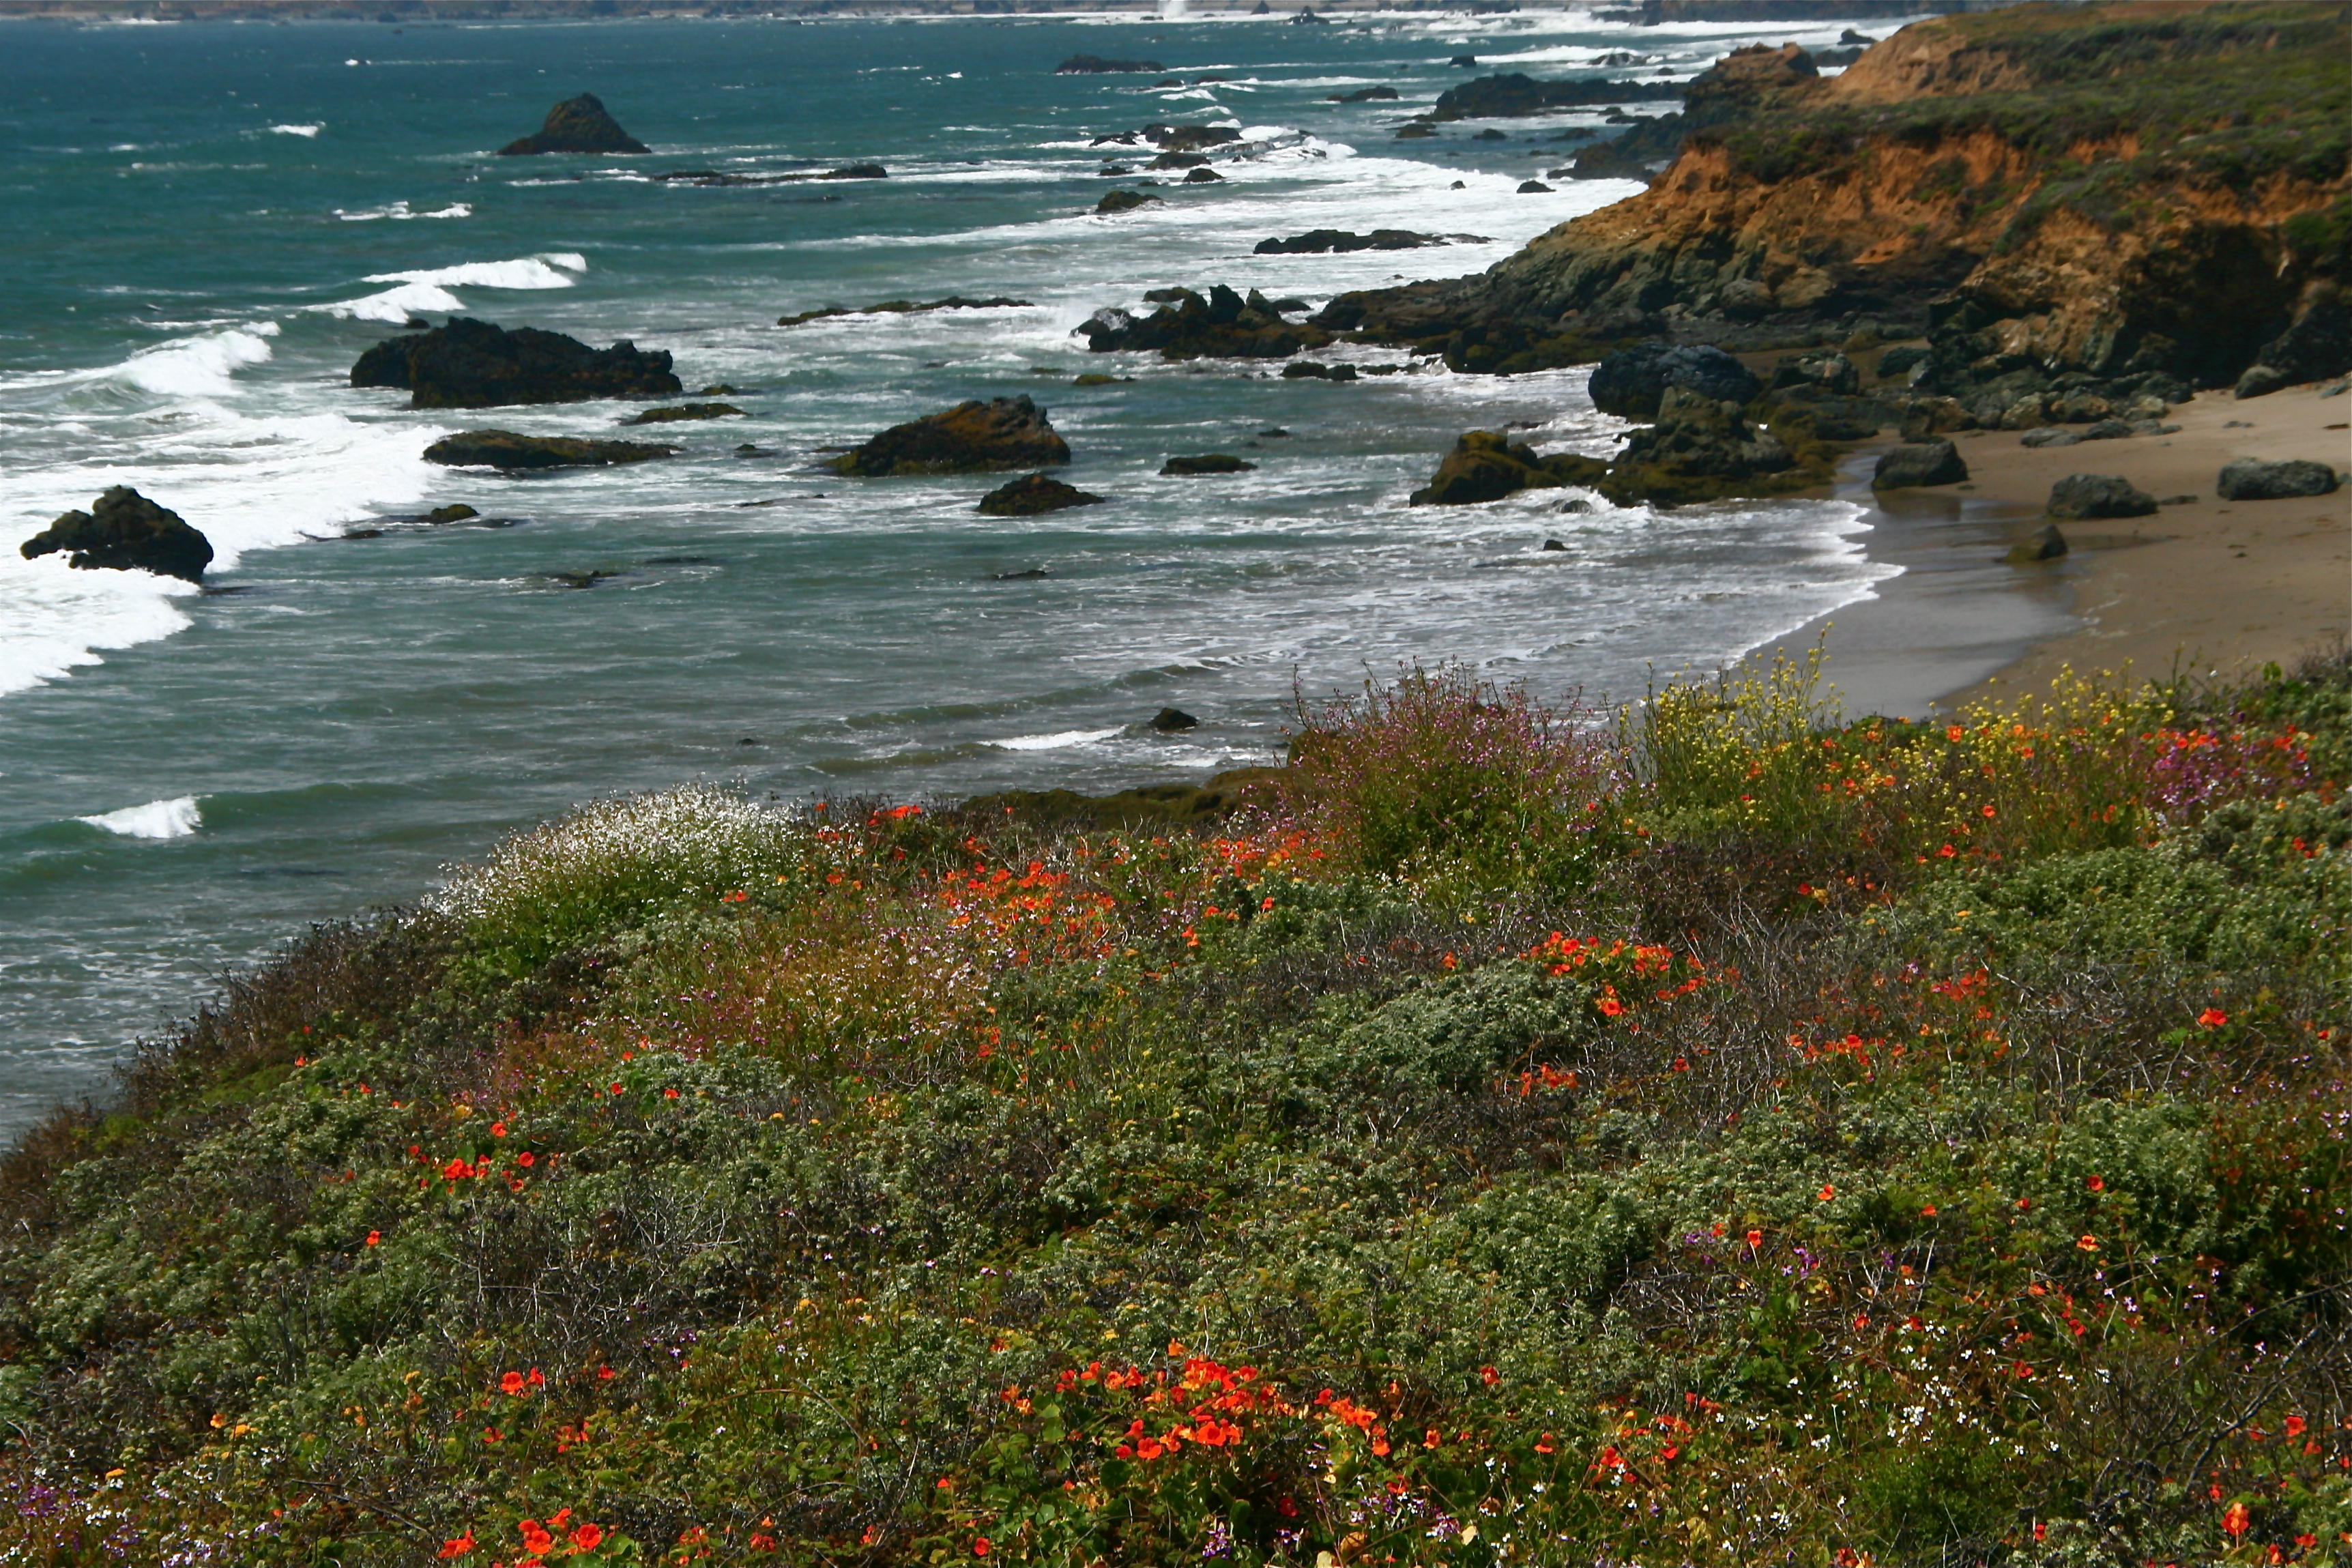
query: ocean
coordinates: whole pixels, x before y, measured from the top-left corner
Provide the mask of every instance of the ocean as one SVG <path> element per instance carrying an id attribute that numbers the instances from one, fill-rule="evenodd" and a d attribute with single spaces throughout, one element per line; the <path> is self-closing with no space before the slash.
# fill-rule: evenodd
<path id="1" fill-rule="evenodd" d="M 1222 283 L 1320 302 L 1342 289 L 1483 269 L 1553 225 L 1635 193 L 1632 184 L 1541 179 L 1602 110 L 1447 127 L 1440 139 L 1397 142 L 1395 124 L 1477 70 L 1689 76 L 1740 42 L 1832 42 L 1841 24 L 1628 28 L 1572 9 L 1478 16 L 1402 12 L 1310 26 L 1276 16 L 397 25 L 0 25 L 0 219 L 9 277 L 0 317 L 0 1139 L 61 1098 L 100 1097 L 125 1051 L 304 925 L 412 899 L 501 835 L 604 794 L 711 779 L 793 801 L 848 793 L 921 800 L 1013 786 L 1112 789 L 1276 759 L 1295 699 L 1454 659 L 1545 695 L 1637 696 L 1651 675 L 1708 669 L 1863 596 L 1893 569 L 1864 557 L 1863 509 L 1840 500 L 1634 510 L 1548 491 L 1469 510 L 1405 506 L 1462 430 L 1507 426 L 1542 447 L 1607 455 L 1625 424 L 1593 410 L 1578 369 L 1495 380 L 1422 363 L 1350 383 L 1281 379 L 1278 365 L 1087 353 L 1077 323 L 1160 288 Z M 411 413 L 403 394 L 350 388 L 351 362 L 408 318 L 455 314 L 671 351 L 688 392 L 725 384 L 746 416 L 650 432 L 688 447 L 675 461 L 509 479 L 422 462 L 432 438 L 465 427 L 604 435 L 632 409 L 614 404 Z M 980 517 L 973 502 L 999 479 L 845 479 L 814 466 L 821 450 L 971 396 L 1021 394 L 1043 403 L 1076 455 L 1066 477 L 1108 504 L 1026 520 Z M 19 558 L 15 544 L 112 484 L 131 484 L 202 529 L 218 552 L 205 586 Z M 1213 184 L 1160 187 L 1163 205 L 1097 217 L 1106 159 L 1143 160 L 1093 140 L 1159 121 L 1234 126 Z M 491 155 L 583 89 L 656 151 L 646 158 Z M 1378 226 L 1454 236 L 1442 247 L 1321 256 L 1254 255 L 1266 237 Z M 1019 307 L 775 324 L 784 312 L 952 295 L 1025 300 Z M 656 181 L 664 172 L 805 173 L 867 161 L 887 178 L 736 186 Z M 1167 457 L 1211 450 L 1257 465 L 1231 477 L 1159 478 Z M 1055 75 L 1078 52 L 1160 60 L 1164 74 Z M 1198 716 L 1197 730 L 1161 735 L 1146 722 L 1163 705 Z M 1353 347 L 1314 356 L 1370 369 L 1406 356 Z M 484 522 L 426 526 L 417 514 L 458 501 Z M 1378 85 L 1395 101 L 1328 101 Z"/>

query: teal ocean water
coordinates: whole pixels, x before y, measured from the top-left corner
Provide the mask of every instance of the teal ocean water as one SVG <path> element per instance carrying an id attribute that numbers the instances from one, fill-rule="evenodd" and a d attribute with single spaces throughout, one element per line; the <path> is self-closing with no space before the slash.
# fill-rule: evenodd
<path id="1" fill-rule="evenodd" d="M 1545 75 L 1695 72 L 1738 41 L 1830 41 L 1841 25 L 1630 30 L 1571 11 L 1470 18 L 1407 13 L 1346 25 L 1125 19 L 458 25 L 1 26 L 0 587 L 0 1136 L 58 1098 L 99 1093 L 127 1045 L 303 924 L 412 897 L 501 834 L 604 793 L 712 778 L 792 798 L 852 791 L 915 798 L 1048 783 L 1108 788 L 1269 759 L 1296 688 L 1328 692 L 1410 660 L 1461 659 L 1546 693 L 1638 691 L 1649 668 L 1709 668 L 1865 594 L 1887 570 L 1863 558 L 1858 509 L 1837 502 L 1567 511 L 1558 492 L 1470 510 L 1407 510 L 1404 499 L 1460 430 L 1517 424 L 1537 443 L 1605 455 L 1622 425 L 1591 410 L 1577 370 L 1499 381 L 1422 366 L 1351 384 L 1281 380 L 1275 366 L 1087 355 L 1072 328 L 1153 288 L 1221 281 L 1319 301 L 1346 288 L 1484 268 L 1545 228 L 1633 192 L 1612 182 L 1518 195 L 1591 112 L 1395 142 L 1393 125 L 1464 76 L 1450 57 Z M 425 414 L 345 381 L 352 359 L 402 320 L 455 313 L 671 350 L 687 387 L 730 383 L 747 418 L 678 427 L 679 460 L 510 481 L 424 464 L 431 438 L 469 426 L 594 435 L 629 412 L 618 405 Z M 978 517 L 985 479 L 846 480 L 813 468 L 818 450 L 963 397 L 1035 395 L 1075 449 L 1070 478 L 1110 504 L 1029 521 Z M 219 553 L 206 587 L 18 559 L 15 543 L 110 484 L 131 483 L 206 531 Z M 1237 127 L 1216 184 L 1162 188 L 1165 205 L 1097 218 L 1106 135 L 1173 119 Z M 653 157 L 499 159 L 489 153 L 576 91 L 594 90 Z M 1380 226 L 1471 237 L 1440 248 L 1319 258 L 1253 255 L 1267 236 Z M 775 326 L 781 312 L 951 293 L 1024 299 L 1021 308 Z M 882 163 L 885 180 L 712 188 L 649 179 L 670 169 L 778 173 Z M 1078 51 L 1159 58 L 1179 79 L 1052 74 Z M 1236 451 L 1258 468 L 1226 479 L 1159 479 L 1169 455 Z M 411 518 L 454 500 L 510 525 L 425 527 Z M 1140 722 L 1167 703 L 1203 721 L 1170 737 Z M 1383 84 L 1400 100 L 1345 107 L 1331 96 Z"/>

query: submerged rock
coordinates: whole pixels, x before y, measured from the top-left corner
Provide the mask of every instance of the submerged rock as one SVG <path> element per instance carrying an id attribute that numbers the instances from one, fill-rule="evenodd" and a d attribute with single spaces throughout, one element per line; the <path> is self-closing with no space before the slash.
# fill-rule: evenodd
<path id="1" fill-rule="evenodd" d="M 1161 73 L 1168 68 L 1156 60 L 1110 58 L 1089 54 L 1076 54 L 1066 58 L 1055 68 L 1055 74 Z"/>
<path id="2" fill-rule="evenodd" d="M 1137 209 L 1149 205 L 1163 205 L 1161 198 L 1140 192 L 1129 190 L 1113 190 L 1104 195 L 1098 201 L 1094 210 L 1099 216 L 1114 216 Z"/>
<path id="3" fill-rule="evenodd" d="M 1563 454 L 1544 458 L 1525 444 L 1511 443 L 1502 432 L 1473 431 L 1459 437 L 1453 451 L 1442 461 L 1430 484 L 1412 493 L 1410 505 L 1462 505 L 1489 502 L 1525 489 L 1598 483 L 1609 466 L 1599 459 Z"/>
<path id="4" fill-rule="evenodd" d="M 1168 733 L 1192 730 L 1197 727 L 1198 721 L 1195 717 L 1173 707 L 1162 707 L 1149 722 L 1151 729 L 1158 732 Z"/>
<path id="5" fill-rule="evenodd" d="M 1360 379 L 1360 373 L 1354 365 L 1330 365 L 1310 361 L 1301 361 L 1286 364 L 1282 373 L 1284 379 L 1320 379 L 1335 382 L 1353 382 Z"/>
<path id="6" fill-rule="evenodd" d="M 2249 458 L 2234 460 L 2221 468 L 2216 491 L 2222 500 L 2251 500 L 2313 497 L 2334 493 L 2341 482 L 2336 471 L 2326 464 L 2309 460 L 2269 461 Z"/>
<path id="7" fill-rule="evenodd" d="M 1588 391 L 1597 409 L 1636 420 L 1654 417 L 1667 387 L 1681 387 L 1714 399 L 1746 403 L 1763 391 L 1762 383 L 1738 360 L 1717 347 L 1645 343 L 1605 356 L 1594 369 Z"/>
<path id="8" fill-rule="evenodd" d="M 495 429 L 459 432 L 434 442 L 423 454 L 425 460 L 446 466 L 486 466 L 509 471 L 622 465 L 671 457 L 682 448 L 664 444 L 588 438 L 531 436 Z"/>
<path id="9" fill-rule="evenodd" d="M 78 569 L 143 570 L 199 584 L 215 552 L 206 537 L 173 511 L 152 501 L 130 487 L 116 486 L 104 490 L 89 511 L 69 510 L 20 546 L 20 555 L 28 560 L 60 552 L 68 552 L 69 566 Z"/>
<path id="10" fill-rule="evenodd" d="M 1325 101 L 1342 104 L 1393 100 L 1401 96 L 1394 88 L 1384 86 L 1374 86 L 1349 92 L 1331 95 Z"/>
<path id="11" fill-rule="evenodd" d="M 945 411 L 886 429 L 857 447 L 830 460 L 829 466 L 840 473 L 863 477 L 991 471 L 1067 464 L 1070 449 L 1048 421 L 1046 412 L 1026 395 L 986 401 L 970 400 Z"/>
<path id="12" fill-rule="evenodd" d="M 1027 516 L 1101 503 L 1105 498 L 1082 490 L 1043 473 L 1034 473 L 1009 482 L 981 498 L 976 510 L 991 516 Z"/>
<path id="13" fill-rule="evenodd" d="M 1887 489 L 1960 483 L 1969 478 L 1969 469 L 1952 441 L 1937 441 L 1899 446 L 1884 454 L 1877 462 L 1873 479 L 1873 489 Z"/>
<path id="14" fill-rule="evenodd" d="M 2134 517 L 2153 514 L 2158 506 L 2155 499 L 2119 476 L 2076 474 L 2064 477 L 2053 486 L 2046 510 L 2052 517 L 2066 519 L 2100 519 Z"/>
<path id="15" fill-rule="evenodd" d="M 2069 553 L 2069 544 L 2055 524 L 2048 524 L 2024 542 L 2011 547 L 2004 555 L 2005 560 L 2013 564 L 2032 564 L 2063 558 Z"/>
<path id="16" fill-rule="evenodd" d="M 620 423 L 632 426 L 745 416 L 745 411 L 739 406 L 720 402 L 698 402 L 682 405 L 646 409 Z"/>
<path id="17" fill-rule="evenodd" d="M 499 150 L 501 156 L 558 153 L 646 154 L 651 150 L 622 129 L 593 94 L 584 93 L 552 106 L 540 132 L 518 139 Z"/>
<path id="18" fill-rule="evenodd" d="M 1169 458 L 1160 472 L 1161 476 L 1211 476 L 1254 470 L 1257 466 L 1230 454 L 1210 453 L 1194 456 L 1178 457 Z"/>
<path id="19" fill-rule="evenodd" d="M 471 520 L 480 515 L 475 508 L 464 503 L 452 503 L 432 509 L 425 516 L 425 521 L 434 524 L 443 524 Z"/>
<path id="20" fill-rule="evenodd" d="M 907 314 L 964 310 L 981 310 L 1031 307 L 1032 301 L 1009 297 L 974 298 L 953 296 L 926 303 L 897 299 L 864 307 L 827 307 L 779 317 L 777 324 L 787 328 L 815 321 L 863 314 Z"/>
<path id="21" fill-rule="evenodd" d="M 1319 348 L 1334 341 L 1332 333 L 1318 327 L 1286 322 L 1274 303 L 1255 290 L 1246 299 L 1223 284 L 1213 286 L 1205 297 L 1189 290 L 1177 290 L 1177 300 L 1139 321 L 1118 310 L 1105 310 L 1075 330 L 1094 352 L 1158 350 L 1165 358 L 1178 360 L 1202 357 L 1286 358 L 1303 349 Z"/>
<path id="22" fill-rule="evenodd" d="M 512 330 L 457 316 L 443 327 L 381 342 L 362 353 L 349 374 L 352 386 L 404 388 L 412 392 L 411 408 L 468 407 L 675 395 L 683 390 L 667 351 L 640 351 L 625 340 L 600 351 L 565 334 L 528 328 Z"/>

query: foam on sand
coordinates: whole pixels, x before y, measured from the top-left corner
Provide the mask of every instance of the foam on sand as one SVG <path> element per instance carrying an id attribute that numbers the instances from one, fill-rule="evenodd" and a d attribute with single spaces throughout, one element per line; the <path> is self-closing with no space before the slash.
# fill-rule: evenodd
<path id="1" fill-rule="evenodd" d="M 159 800 L 100 815 L 77 817 L 79 821 L 120 836 L 140 839 L 164 840 L 191 836 L 201 826 L 202 819 L 196 796 L 189 795 Z"/>

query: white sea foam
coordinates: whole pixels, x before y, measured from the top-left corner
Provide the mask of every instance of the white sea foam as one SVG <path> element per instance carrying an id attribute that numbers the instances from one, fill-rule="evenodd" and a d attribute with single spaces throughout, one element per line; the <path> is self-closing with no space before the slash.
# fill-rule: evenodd
<path id="1" fill-rule="evenodd" d="M 345 222 L 360 222 L 382 220 L 441 219 L 470 217 L 474 210 L 469 203 L 457 202 L 437 209 L 427 211 L 413 210 L 405 200 L 398 200 L 385 206 L 358 210 L 334 209 L 336 217 Z"/>
<path id="2" fill-rule="evenodd" d="M 987 745 L 1002 750 L 1022 752 L 1061 749 L 1096 742 L 1112 738 L 1121 733 L 1120 728 L 1063 731 L 1023 736 L 985 742 Z"/>
<path id="3" fill-rule="evenodd" d="M 304 124 L 295 123 L 273 124 L 268 128 L 271 132 L 307 138 L 316 138 L 323 128 L 323 122 Z"/>
<path id="4" fill-rule="evenodd" d="M 575 274 L 587 269 L 586 258 L 576 253 L 544 253 L 538 256 L 499 261 L 463 263 L 447 267 L 367 276 L 364 281 L 394 283 L 396 287 L 354 300 L 308 307 L 313 310 L 347 319 L 403 322 L 420 312 L 461 310 L 464 302 L 449 289 L 458 286 L 518 290 L 554 289 L 573 287 Z"/>
<path id="5" fill-rule="evenodd" d="M 281 330 L 275 321 L 261 321 L 171 342 L 137 353 L 100 374 L 161 395 L 188 397 L 216 395 L 228 392 L 231 377 L 240 369 L 269 361 L 274 352 L 268 341 Z"/>
<path id="6" fill-rule="evenodd" d="M 164 840 L 194 835 L 203 823 L 197 799 L 191 795 L 154 801 L 100 815 L 77 817 L 79 821 L 123 837 L 153 840 Z"/>

